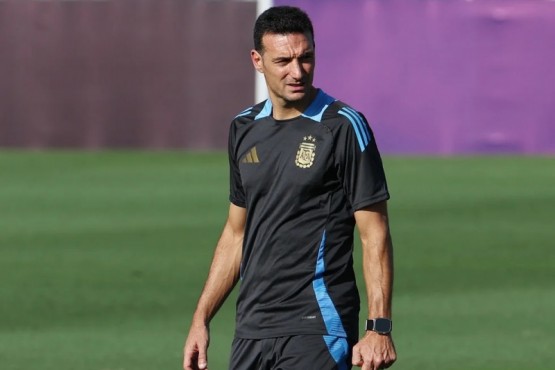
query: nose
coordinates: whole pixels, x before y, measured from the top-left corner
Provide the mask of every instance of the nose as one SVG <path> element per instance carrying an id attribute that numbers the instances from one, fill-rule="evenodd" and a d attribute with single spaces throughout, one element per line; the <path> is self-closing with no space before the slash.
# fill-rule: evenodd
<path id="1" fill-rule="evenodd" d="M 293 59 L 290 64 L 290 71 L 289 73 L 294 79 L 299 80 L 302 78 L 303 74 L 302 66 L 299 60 L 297 59 Z"/>

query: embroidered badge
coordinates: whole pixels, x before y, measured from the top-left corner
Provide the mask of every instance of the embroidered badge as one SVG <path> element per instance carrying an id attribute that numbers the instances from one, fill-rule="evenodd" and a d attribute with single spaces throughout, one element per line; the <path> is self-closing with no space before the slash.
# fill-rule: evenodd
<path id="1" fill-rule="evenodd" d="M 313 136 L 303 137 L 303 142 L 301 143 L 297 152 L 295 163 L 298 167 L 303 168 L 308 168 L 312 166 L 314 162 L 316 147 L 316 140 Z"/>

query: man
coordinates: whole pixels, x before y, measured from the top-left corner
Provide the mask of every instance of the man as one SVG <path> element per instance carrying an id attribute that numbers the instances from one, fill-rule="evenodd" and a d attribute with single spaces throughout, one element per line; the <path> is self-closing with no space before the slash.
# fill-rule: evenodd
<path id="1" fill-rule="evenodd" d="M 241 112 L 232 122 L 229 139 L 230 184 L 230 206 L 228 219 L 216 248 L 209 274 L 195 312 L 184 350 L 184 369 L 207 369 L 208 324 L 239 279 L 241 280 L 237 306 L 236 330 L 230 362 L 231 370 L 309 369 L 326 370 L 351 368 L 351 363 L 365 370 L 387 368 L 396 360 L 396 354 L 391 337 L 392 249 L 386 204 L 389 195 L 380 157 L 370 128 L 361 114 L 312 85 L 315 63 L 314 33 L 310 19 L 302 10 L 292 7 L 274 7 L 261 14 L 256 21 L 251 59 L 256 70 L 264 75 L 270 99 Z M 353 235 L 355 223 L 360 233 L 363 251 L 363 267 L 368 299 L 367 333 L 358 341 L 359 298 L 352 263 Z"/>

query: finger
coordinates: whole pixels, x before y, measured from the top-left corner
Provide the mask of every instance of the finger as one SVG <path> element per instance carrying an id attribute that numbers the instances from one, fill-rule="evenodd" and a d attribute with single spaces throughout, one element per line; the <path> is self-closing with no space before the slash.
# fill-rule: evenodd
<path id="1" fill-rule="evenodd" d="M 368 361 L 364 361 L 362 365 L 362 366 L 361 370 L 375 370 L 375 368 L 373 366 L 372 362 Z"/>
<path id="2" fill-rule="evenodd" d="M 384 369 L 385 362 L 379 357 L 373 359 L 373 363 L 374 369 L 378 370 L 379 369 Z"/>
<path id="3" fill-rule="evenodd" d="M 207 369 L 207 352 L 205 347 L 203 348 L 199 348 L 198 357 L 198 362 L 197 360 L 198 367 L 200 370 L 204 370 Z"/>
<path id="4" fill-rule="evenodd" d="M 359 350 L 355 347 L 356 348 L 353 348 L 352 360 L 352 364 L 359 367 L 363 365 L 362 357 Z"/>
<path id="5" fill-rule="evenodd" d="M 384 359 L 383 358 L 382 367 L 383 369 L 387 369 L 387 368 L 391 367 L 396 360 L 396 355 L 393 351 L 393 353 L 389 352 L 391 353 L 387 353 Z"/>
<path id="6" fill-rule="evenodd" d="M 361 366 L 361 370 L 375 370 L 372 363 L 371 359 L 361 357 L 363 356 L 361 355 L 360 365 L 357 366 Z"/>
<path id="7" fill-rule="evenodd" d="M 393 358 L 389 358 L 387 362 L 385 364 L 384 368 L 388 368 L 392 366 L 396 360 L 396 357 L 391 357 Z"/>
<path id="8" fill-rule="evenodd" d="M 183 366 L 184 370 L 197 370 L 195 366 L 194 367 L 195 359 L 195 353 L 190 351 L 185 351 L 184 356 L 184 361 Z"/>

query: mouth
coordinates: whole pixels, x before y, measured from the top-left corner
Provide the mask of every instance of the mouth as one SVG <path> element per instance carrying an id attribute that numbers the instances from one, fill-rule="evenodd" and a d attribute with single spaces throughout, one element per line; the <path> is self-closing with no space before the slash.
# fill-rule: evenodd
<path id="1" fill-rule="evenodd" d="M 305 87 L 305 83 L 291 83 L 286 85 L 291 88 L 294 91 L 292 92 L 297 92 L 304 91 Z"/>

